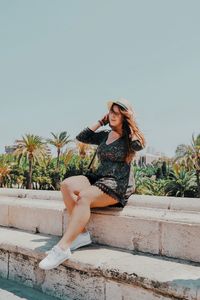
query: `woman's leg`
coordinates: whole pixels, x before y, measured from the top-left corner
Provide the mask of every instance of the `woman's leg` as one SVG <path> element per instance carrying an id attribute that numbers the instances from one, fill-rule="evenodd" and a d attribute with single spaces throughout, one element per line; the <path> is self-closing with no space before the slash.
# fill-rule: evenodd
<path id="1" fill-rule="evenodd" d="M 100 190 L 97 186 L 91 186 L 81 191 L 80 190 L 79 196 L 77 200 L 77 204 L 74 208 L 71 215 L 71 219 L 65 233 L 61 239 L 58 244 L 61 248 L 65 250 L 66 249 L 70 246 L 72 242 L 85 227 L 88 222 L 90 218 L 90 208 L 93 207 L 103 207 L 118 203 L 118 201 Z"/>
<path id="2" fill-rule="evenodd" d="M 63 198 L 64 203 L 67 209 L 68 219 L 68 224 L 69 224 L 71 217 L 72 212 L 74 208 L 77 203 L 78 196 L 80 192 L 81 191 L 87 188 L 91 185 L 89 181 L 86 176 L 80 175 L 76 175 L 78 176 L 71 176 L 65 179 L 61 182 L 60 187 Z M 80 232 L 86 232 L 86 230 L 84 227 L 83 230 Z"/>

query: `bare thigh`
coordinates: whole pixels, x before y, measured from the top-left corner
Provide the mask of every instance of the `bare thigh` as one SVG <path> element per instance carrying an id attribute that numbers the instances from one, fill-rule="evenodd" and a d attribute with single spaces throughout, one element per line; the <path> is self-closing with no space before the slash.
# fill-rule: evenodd
<path id="1" fill-rule="evenodd" d="M 117 200 L 111 196 L 104 192 L 96 186 L 90 185 L 92 186 L 90 186 L 86 188 L 81 191 L 80 192 L 78 197 L 77 202 L 78 203 L 82 201 L 84 202 L 84 201 L 88 203 L 88 204 L 91 208 L 98 207 L 104 207 L 118 203 L 118 200 Z"/>
<path id="2" fill-rule="evenodd" d="M 79 195 L 80 192 L 85 189 L 91 186 L 91 185 L 87 177 L 83 175 L 74 175 L 76 176 L 71 176 L 65 179 L 61 182 L 61 189 L 71 194 L 72 193 L 76 194 L 74 195 Z"/>

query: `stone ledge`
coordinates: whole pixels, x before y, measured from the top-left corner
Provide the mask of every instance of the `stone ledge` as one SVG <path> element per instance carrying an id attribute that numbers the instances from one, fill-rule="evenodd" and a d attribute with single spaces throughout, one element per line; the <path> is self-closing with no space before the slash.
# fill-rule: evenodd
<path id="1" fill-rule="evenodd" d="M 199 198 L 182 198 L 176 197 L 158 196 L 142 195 L 132 194 L 128 200 L 127 206 L 141 207 L 152 208 L 158 208 L 170 210 L 187 211 L 191 211 L 200 212 L 200 202 Z M 62 196 L 60 191 L 33 190 L 27 189 L 4 188 L 0 188 L 0 197 L 8 197 L 27 198 L 47 200 L 62 200 Z"/>
<path id="2" fill-rule="evenodd" d="M 89 297 L 91 292 L 88 289 L 88 297 L 81 296 L 73 299 L 112 299 L 103 295 L 99 298 L 98 294 L 100 288 L 102 294 L 107 292 L 112 286 L 121 285 L 122 291 L 126 286 L 129 290 L 130 296 L 134 294 L 137 289 L 143 290 L 147 293 L 145 297 L 137 298 L 142 300 L 153 299 L 179 299 L 200 300 L 200 264 L 192 264 L 186 261 L 171 259 L 164 259 L 160 257 L 150 255 L 134 254 L 130 251 L 97 245 L 92 245 L 81 248 L 74 251 L 72 257 L 57 268 L 52 270 L 46 271 L 39 269 L 38 265 L 39 261 L 44 257 L 44 252 L 58 242 L 58 237 L 41 234 L 35 234 L 18 230 L 4 228 L 0 228 L 0 245 L 1 255 L 0 272 L 3 277 L 9 276 L 10 279 L 23 280 L 25 284 L 32 286 L 36 286 L 45 291 L 53 288 L 52 295 L 58 296 L 59 292 L 54 289 L 62 290 L 62 296 L 65 288 L 68 296 L 73 297 L 70 293 L 70 288 L 75 289 L 69 285 L 74 285 L 76 280 L 79 280 L 76 284 L 80 287 L 80 293 L 82 284 L 87 288 L 86 282 L 92 278 L 102 285 L 99 289 L 91 291 L 98 293 L 94 298 Z M 81 274 L 83 282 L 80 283 L 79 274 Z M 110 293 L 114 293 L 114 287 Z M 97 283 L 93 282 L 95 288 Z M 66 277 L 65 271 L 69 275 Z M 56 284 L 56 279 L 60 284 Z M 52 285 L 53 279 L 55 283 Z M 26 276 L 30 277 L 27 280 Z"/>
<path id="3" fill-rule="evenodd" d="M 147 253 L 157 254 L 165 256 L 186 259 L 197 262 L 200 262 L 200 214 L 192 212 L 181 212 L 156 209 L 132 207 L 126 207 L 120 212 L 111 211 L 112 209 L 104 211 L 96 207 L 91 216 L 90 221 L 87 227 L 91 233 L 94 242 L 108 245 L 136 251 L 141 251 Z"/>
<path id="4" fill-rule="evenodd" d="M 60 191 L 42 190 L 23 189 L 9 188 L 0 188 L 0 197 L 5 197 L 5 196 L 9 197 L 26 198 L 38 199 L 49 200 L 60 200 L 62 199 Z"/>
<path id="5" fill-rule="evenodd" d="M 0 225 L 11 227 L 15 227 L 21 229 L 26 229 L 35 232 L 40 232 L 55 235 L 62 235 L 64 230 L 63 228 L 64 222 L 65 208 L 64 203 L 59 200 L 53 200 L 49 201 L 40 199 L 36 199 L 26 198 L 20 199 L 16 197 L 5 197 L 0 197 Z"/>
<path id="6" fill-rule="evenodd" d="M 94 214 L 105 215 L 119 216 L 130 217 L 135 217 L 148 220 L 171 221 L 176 222 L 200 225 L 200 212 L 196 211 L 182 211 L 163 209 L 155 207 L 154 208 L 150 207 L 145 207 L 128 205 L 123 208 L 113 207 L 95 208 L 91 208 L 91 212 Z M 43 199 L 33 198 L 24 198 L 20 199 L 15 196 L 10 197 L 6 196 L 0 197 L 0 206 L 6 206 L 11 207 L 13 206 L 18 207 L 37 208 L 38 210 L 43 209 L 53 210 L 62 212 L 66 211 L 64 203 L 59 200 L 54 200 L 48 201 Z"/>
<path id="7" fill-rule="evenodd" d="M 198 262 L 200 261 L 200 213 L 193 211 L 188 212 L 184 211 L 170 210 L 158 208 L 150 208 L 127 206 L 123 209 L 110 207 L 102 208 L 91 208 L 91 217 L 86 227 L 90 232 L 92 236 L 92 240 L 96 243 L 132 250 L 172 257 L 180 258 Z M 63 202 L 59 200 L 48 200 L 27 198 L 9 197 L 0 197 L 0 225 L 8 227 L 13 227 L 34 232 L 50 234 L 60 236 L 66 231 L 67 225 L 67 216 L 65 207 Z"/>

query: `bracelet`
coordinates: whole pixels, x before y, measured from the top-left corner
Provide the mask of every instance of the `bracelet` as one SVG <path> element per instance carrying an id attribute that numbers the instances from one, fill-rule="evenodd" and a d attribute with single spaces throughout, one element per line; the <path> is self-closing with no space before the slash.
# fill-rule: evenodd
<path id="1" fill-rule="evenodd" d="M 103 121 L 99 120 L 98 121 L 102 127 L 104 125 Z"/>

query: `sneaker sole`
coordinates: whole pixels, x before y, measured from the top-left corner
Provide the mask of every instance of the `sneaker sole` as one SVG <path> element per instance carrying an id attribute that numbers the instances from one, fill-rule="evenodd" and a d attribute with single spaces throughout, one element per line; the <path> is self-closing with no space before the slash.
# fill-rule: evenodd
<path id="1" fill-rule="evenodd" d="M 57 267 L 61 264 L 66 260 L 67 260 L 72 256 L 70 255 L 69 257 L 62 260 L 55 265 L 50 267 L 47 267 L 43 268 L 43 267 L 39 265 L 40 268 L 44 270 L 49 270 Z"/>

